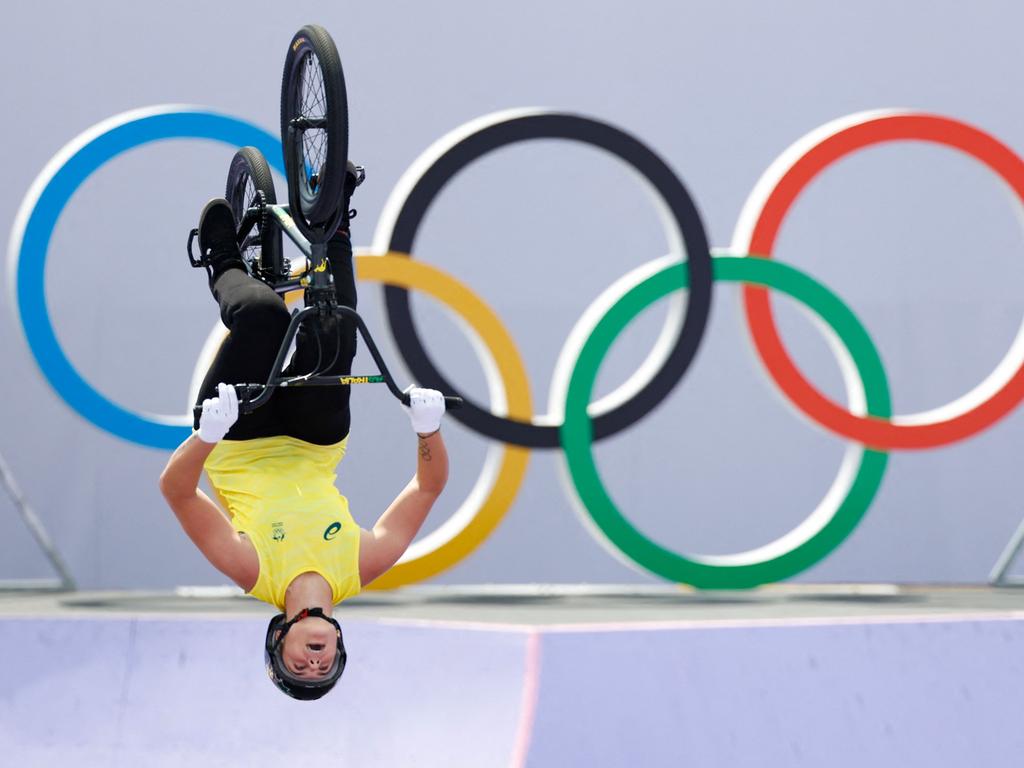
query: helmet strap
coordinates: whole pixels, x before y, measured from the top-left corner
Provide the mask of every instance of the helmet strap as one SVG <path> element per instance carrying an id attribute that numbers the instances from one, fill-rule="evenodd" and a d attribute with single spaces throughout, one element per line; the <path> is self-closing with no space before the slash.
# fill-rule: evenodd
<path id="1" fill-rule="evenodd" d="M 337 630 L 338 627 L 337 622 L 330 617 L 324 614 L 323 609 L 319 607 L 301 609 L 293 618 L 284 622 L 281 626 L 280 633 L 274 642 L 273 649 L 276 652 L 282 643 L 285 636 L 292 626 L 299 621 L 311 616 L 321 618 L 333 624 Z"/>

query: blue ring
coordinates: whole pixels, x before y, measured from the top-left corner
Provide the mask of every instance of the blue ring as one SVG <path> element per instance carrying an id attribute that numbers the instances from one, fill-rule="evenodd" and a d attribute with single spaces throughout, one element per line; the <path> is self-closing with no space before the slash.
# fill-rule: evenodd
<path id="1" fill-rule="evenodd" d="M 127 410 L 104 397 L 82 378 L 65 355 L 56 337 L 46 305 L 44 272 L 47 253 L 54 228 L 65 206 L 82 183 L 105 163 L 126 150 L 159 140 L 190 138 L 216 140 L 236 147 L 251 145 L 260 149 L 274 168 L 284 174 L 284 165 L 280 139 L 259 127 L 240 119 L 204 110 L 167 107 L 168 111 L 129 119 L 111 127 L 93 138 L 75 152 L 53 172 L 28 216 L 17 257 L 15 280 L 18 315 L 29 346 L 43 374 L 53 388 L 77 413 L 103 430 L 128 441 L 159 449 L 173 449 L 191 433 L 191 427 L 173 423 L 172 417 L 154 417 Z"/>

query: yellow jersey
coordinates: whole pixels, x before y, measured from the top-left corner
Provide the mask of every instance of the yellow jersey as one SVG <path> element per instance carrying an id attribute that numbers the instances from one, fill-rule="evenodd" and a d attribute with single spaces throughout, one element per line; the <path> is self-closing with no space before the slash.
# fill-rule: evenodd
<path id="1" fill-rule="evenodd" d="M 285 436 L 241 440 L 221 440 L 208 457 L 204 465 L 217 497 L 230 514 L 233 527 L 252 541 L 259 559 L 259 578 L 249 594 L 284 611 L 286 589 L 295 577 L 305 572 L 315 572 L 324 577 L 331 587 L 335 604 L 360 592 L 359 559 L 360 530 L 351 516 L 347 499 L 335 488 L 336 468 L 345 453 L 348 438 L 332 445 L 322 446 Z"/>

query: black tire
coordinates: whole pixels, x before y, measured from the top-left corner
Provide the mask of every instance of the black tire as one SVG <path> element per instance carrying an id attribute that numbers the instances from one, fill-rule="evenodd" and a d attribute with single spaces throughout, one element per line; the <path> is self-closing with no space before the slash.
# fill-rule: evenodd
<path id="1" fill-rule="evenodd" d="M 247 210 L 256 204 L 258 193 L 262 192 L 265 204 L 272 205 L 277 203 L 275 188 L 271 170 L 263 154 L 256 147 L 248 146 L 240 149 L 232 158 L 227 178 L 225 197 L 231 206 L 236 222 L 240 224 Z M 243 259 L 249 264 L 257 267 L 261 276 L 273 279 L 287 275 L 283 256 L 281 231 L 272 218 L 267 217 L 257 223 L 241 246 Z"/>
<path id="2" fill-rule="evenodd" d="M 347 96 L 339 53 L 329 34 L 319 25 L 306 25 L 293 37 L 285 62 L 281 95 L 281 128 L 292 216 L 300 223 L 302 219 L 314 228 L 327 226 L 339 214 L 342 203 L 348 152 L 348 119 Z"/>

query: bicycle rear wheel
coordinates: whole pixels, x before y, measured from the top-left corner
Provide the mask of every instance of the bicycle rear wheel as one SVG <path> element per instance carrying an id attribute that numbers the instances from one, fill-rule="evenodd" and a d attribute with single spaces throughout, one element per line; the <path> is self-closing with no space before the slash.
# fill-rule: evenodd
<path id="1" fill-rule="evenodd" d="M 240 149 L 233 157 L 228 172 L 225 196 L 233 211 L 236 222 L 241 223 L 246 211 L 258 204 L 261 192 L 264 204 L 273 205 L 277 203 L 273 178 L 269 165 L 261 152 L 255 147 L 248 146 Z M 275 279 L 286 276 L 287 271 L 282 250 L 282 235 L 279 227 L 268 217 L 262 217 L 256 224 L 240 245 L 243 258 L 256 275 Z"/>
<path id="2" fill-rule="evenodd" d="M 348 142 L 348 114 L 346 89 L 339 54 L 329 34 L 319 25 L 306 25 L 293 38 L 285 61 L 281 97 L 281 132 L 286 164 L 290 209 L 298 224 L 304 222 L 313 228 L 324 228 L 337 218 L 341 208 L 347 162 Z"/>

